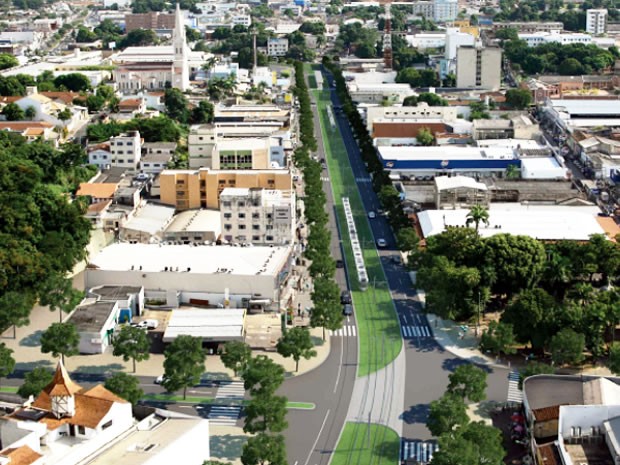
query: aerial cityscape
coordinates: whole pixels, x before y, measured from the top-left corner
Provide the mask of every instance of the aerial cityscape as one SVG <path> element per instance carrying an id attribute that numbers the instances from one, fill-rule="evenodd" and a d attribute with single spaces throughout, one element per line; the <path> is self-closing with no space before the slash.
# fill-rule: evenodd
<path id="1" fill-rule="evenodd" d="M 618 465 L 620 460 L 620 4 L 615 0 L 415 0 L 411 1 L 275 0 L 2 0 L 0 24 L 0 465 Z"/>

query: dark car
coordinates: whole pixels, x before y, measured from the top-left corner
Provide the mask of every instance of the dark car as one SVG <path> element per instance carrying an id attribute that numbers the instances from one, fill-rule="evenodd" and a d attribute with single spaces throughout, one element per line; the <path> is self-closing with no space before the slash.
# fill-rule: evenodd
<path id="1" fill-rule="evenodd" d="M 351 304 L 352 302 L 352 300 L 350 292 L 347 290 L 343 291 L 342 291 L 340 299 L 341 300 L 341 304 Z"/>
<path id="2" fill-rule="evenodd" d="M 343 315 L 348 316 L 352 315 L 353 313 L 353 306 L 350 304 L 345 304 L 343 307 Z"/>
<path id="3" fill-rule="evenodd" d="M 335 265 L 336 263 L 336 268 L 344 268 L 344 264 L 343 260 L 336 260 Z"/>

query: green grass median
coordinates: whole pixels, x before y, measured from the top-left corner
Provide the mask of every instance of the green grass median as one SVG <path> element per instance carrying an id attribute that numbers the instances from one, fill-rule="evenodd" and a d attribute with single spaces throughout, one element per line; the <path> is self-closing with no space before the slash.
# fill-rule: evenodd
<path id="1" fill-rule="evenodd" d="M 329 168 L 329 177 L 343 242 L 343 247 L 350 281 L 353 291 L 353 299 L 358 328 L 360 350 L 358 376 L 364 376 L 381 369 L 394 360 L 402 348 L 400 327 L 386 280 L 375 245 L 374 239 L 349 161 L 345 145 L 337 125 L 332 128 L 327 112 L 327 107 L 331 105 L 328 91 L 314 91 L 320 118 L 320 128 Z M 351 245 L 341 197 L 349 198 L 364 259 L 369 278 L 368 290 L 364 291 L 359 290 Z"/>
<path id="2" fill-rule="evenodd" d="M 398 434 L 390 428 L 376 424 L 358 423 L 346 422 L 341 438 L 338 443 L 332 459 L 331 465 L 344 465 L 353 464 L 376 465 L 392 465 L 398 463 L 399 455 L 400 440 Z"/>

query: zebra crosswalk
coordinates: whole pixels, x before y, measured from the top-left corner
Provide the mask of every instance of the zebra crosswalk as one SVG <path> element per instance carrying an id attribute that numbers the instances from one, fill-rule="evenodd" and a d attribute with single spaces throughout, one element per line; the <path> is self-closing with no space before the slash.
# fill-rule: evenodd
<path id="1" fill-rule="evenodd" d="M 432 335 L 429 327 L 427 326 L 402 325 L 401 328 L 402 334 L 404 339 L 432 337 Z"/>
<path id="2" fill-rule="evenodd" d="M 405 461 L 413 461 L 422 464 L 428 464 L 432 459 L 433 455 L 438 449 L 438 444 L 433 441 L 413 441 L 401 440 L 401 452 L 402 462 L 410 463 Z"/>
<path id="3" fill-rule="evenodd" d="M 371 182 L 372 180 L 371 178 L 367 177 L 357 177 L 355 178 L 356 182 Z"/>
<path id="4" fill-rule="evenodd" d="M 328 332 L 329 336 L 348 337 L 356 337 L 357 335 L 357 331 L 355 326 L 353 325 L 346 325 L 339 329 L 334 331 L 330 330 Z"/>
<path id="5" fill-rule="evenodd" d="M 320 179 L 322 182 L 328 182 L 330 181 L 329 177 L 323 176 L 321 176 Z"/>
<path id="6" fill-rule="evenodd" d="M 241 412 L 241 405 L 219 405 L 215 404 L 210 406 L 208 417 L 212 425 L 229 426 L 235 426 L 238 420 Z M 225 382 L 220 382 L 215 397 L 216 400 L 240 401 L 243 399 L 245 391 L 243 382 L 237 381 Z"/>
<path id="7" fill-rule="evenodd" d="M 523 403 L 523 395 L 521 389 L 520 391 L 518 386 L 519 382 L 519 376 L 520 378 L 519 372 L 515 371 L 511 371 L 508 376 L 508 385 L 507 402 Z"/>

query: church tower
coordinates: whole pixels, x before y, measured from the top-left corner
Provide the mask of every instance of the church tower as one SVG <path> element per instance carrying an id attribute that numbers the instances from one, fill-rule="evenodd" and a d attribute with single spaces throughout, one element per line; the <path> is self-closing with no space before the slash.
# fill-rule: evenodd
<path id="1" fill-rule="evenodd" d="M 51 383 L 43 389 L 49 395 L 51 402 L 51 410 L 54 416 L 59 419 L 65 417 L 73 417 L 76 411 L 74 395 L 81 391 L 82 387 L 73 382 L 69 376 L 62 362 L 59 360 L 55 374 Z"/>
<path id="2" fill-rule="evenodd" d="M 189 90 L 189 75 L 188 52 L 188 48 L 186 41 L 185 27 L 179 3 L 177 2 L 175 16 L 175 26 L 173 35 L 174 58 L 172 76 L 172 87 L 184 91 Z"/>

